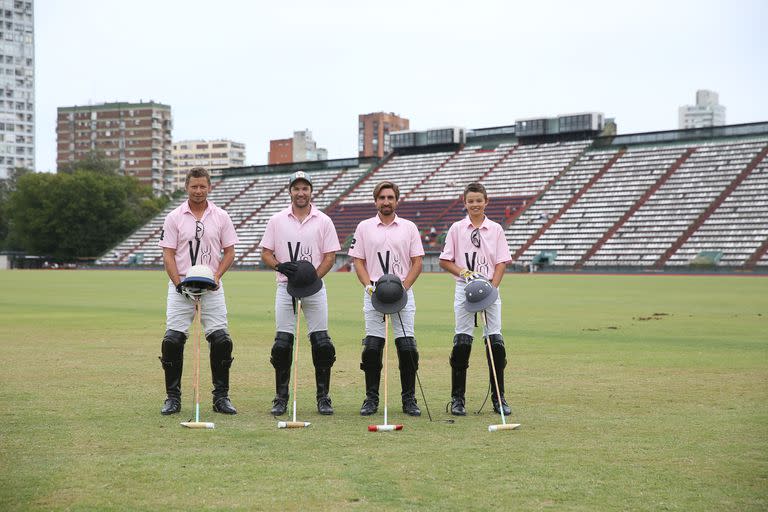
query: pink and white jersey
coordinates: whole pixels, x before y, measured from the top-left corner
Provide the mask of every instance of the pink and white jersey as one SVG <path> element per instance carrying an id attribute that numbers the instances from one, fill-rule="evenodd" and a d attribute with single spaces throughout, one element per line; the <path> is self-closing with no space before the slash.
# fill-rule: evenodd
<path id="1" fill-rule="evenodd" d="M 371 280 L 375 282 L 386 273 L 396 274 L 403 281 L 411 268 L 411 258 L 425 255 L 418 230 L 415 223 L 397 216 L 388 226 L 382 222 L 377 214 L 376 216 L 360 222 L 356 228 L 352 243 L 348 252 L 349 256 L 365 260 L 365 266 Z"/>
<path id="2" fill-rule="evenodd" d="M 239 241 L 230 217 L 225 211 L 210 201 L 199 222 L 190 209 L 187 200 L 166 216 L 160 236 L 159 247 L 176 249 L 175 259 L 179 275 L 184 277 L 192 264 L 193 259 L 199 264 L 206 264 L 215 274 L 220 263 L 222 249 L 233 246 Z"/>
<path id="3" fill-rule="evenodd" d="M 496 264 L 509 262 L 511 257 L 507 241 L 502 226 L 486 217 L 479 228 L 475 228 L 468 216 L 456 222 L 449 228 L 444 247 L 438 259 L 456 262 L 459 267 L 468 269 L 479 273 L 485 276 L 490 280 L 493 276 Z M 456 277 L 456 281 L 463 281 L 461 277 Z"/>
<path id="4" fill-rule="evenodd" d="M 258 246 L 274 251 L 275 256 L 279 262 L 308 260 L 317 268 L 323 260 L 324 254 L 339 251 L 340 245 L 332 219 L 312 205 L 309 215 L 301 222 L 292 212 L 291 206 L 273 215 L 268 222 L 263 237 Z M 287 277 L 281 273 L 276 272 L 278 282 L 287 282 Z"/>

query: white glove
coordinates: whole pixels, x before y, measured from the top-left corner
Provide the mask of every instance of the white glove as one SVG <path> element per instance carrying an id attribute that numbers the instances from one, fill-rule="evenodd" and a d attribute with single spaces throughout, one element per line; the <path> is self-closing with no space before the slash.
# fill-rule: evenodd
<path id="1" fill-rule="evenodd" d="M 365 292 L 370 296 L 372 296 L 375 291 L 375 286 L 370 284 L 365 286 Z"/>

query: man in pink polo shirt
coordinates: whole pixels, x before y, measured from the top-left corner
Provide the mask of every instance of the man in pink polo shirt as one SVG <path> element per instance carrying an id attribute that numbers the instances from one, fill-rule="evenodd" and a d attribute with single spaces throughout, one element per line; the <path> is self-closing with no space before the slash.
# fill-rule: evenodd
<path id="1" fill-rule="evenodd" d="M 362 342 L 363 346 L 361 368 L 365 372 L 366 396 L 360 411 L 362 416 L 373 415 L 378 409 L 380 380 L 385 331 L 382 314 L 376 311 L 370 302 L 375 283 L 385 274 L 394 274 L 400 279 L 408 295 L 408 301 L 403 310 L 391 317 L 398 357 L 402 392 L 401 396 L 404 413 L 418 417 L 421 413 L 415 398 L 415 382 L 419 356 L 414 335 L 415 301 L 412 287 L 421 272 L 424 252 L 418 230 L 415 223 L 397 216 L 395 212 L 399 198 L 399 187 L 390 181 L 382 181 L 374 187 L 373 196 L 379 214 L 358 224 L 348 254 L 352 257 L 358 278 L 365 289 L 363 301 L 366 335 Z"/>
<path id="2" fill-rule="evenodd" d="M 233 263 L 238 239 L 229 214 L 206 199 L 210 188 L 210 175 L 206 169 L 199 167 L 189 170 L 186 179 L 187 200 L 167 215 L 160 236 L 159 245 L 162 249 L 164 266 L 170 280 L 168 284 L 166 332 L 162 342 L 160 359 L 164 368 L 167 397 L 160 413 L 164 415 L 180 412 L 181 384 L 184 345 L 194 316 L 194 302 L 182 294 L 181 283 L 190 267 L 197 264 L 207 265 L 213 272 L 218 288 L 203 295 L 201 305 L 201 319 L 210 349 L 210 358 L 213 386 L 213 411 L 226 414 L 237 414 L 228 396 L 230 368 L 233 360 L 231 355 L 233 344 L 229 334 L 223 284 L 220 279 Z"/>
<path id="3" fill-rule="evenodd" d="M 322 279 L 331 269 L 335 261 L 335 252 L 341 249 L 332 219 L 311 204 L 312 183 L 310 175 L 300 170 L 292 174 L 289 179 L 290 206 L 272 216 L 268 222 L 260 246 L 262 250 L 262 262 L 277 272 L 277 287 L 275 303 L 276 333 L 271 353 L 271 362 L 275 370 L 276 392 L 271 413 L 276 416 L 286 413 L 296 322 L 296 316 L 293 299 L 287 290 L 287 281 L 297 270 L 297 261 L 304 260 L 311 262 L 316 269 L 318 278 Z M 328 333 L 328 311 L 326 290 L 324 285 L 319 291 L 301 299 L 302 309 L 307 325 L 315 370 L 317 409 L 320 414 L 334 414 L 329 394 L 331 369 L 335 359 L 335 348 Z"/>
<path id="4" fill-rule="evenodd" d="M 454 275 L 456 282 L 454 301 L 455 323 L 455 333 L 452 353 L 450 358 L 452 381 L 451 414 L 466 416 L 465 399 L 466 377 L 475 324 L 475 315 L 466 311 L 464 289 L 467 279 L 478 273 L 488 279 L 494 287 L 498 288 L 504 276 L 506 263 L 512 260 L 502 226 L 484 216 L 488 201 L 485 186 L 476 182 L 467 185 L 464 191 L 464 203 L 468 216 L 454 223 L 449 229 L 440 258 L 440 267 Z M 492 355 L 487 353 L 494 411 L 499 412 L 499 401 L 506 417 L 511 412 L 504 398 L 504 369 L 506 365 L 506 354 L 501 329 L 501 294 L 485 312 L 487 319 L 487 332 L 492 346 Z M 490 356 L 495 365 L 501 398 L 497 397 L 492 374 Z"/>

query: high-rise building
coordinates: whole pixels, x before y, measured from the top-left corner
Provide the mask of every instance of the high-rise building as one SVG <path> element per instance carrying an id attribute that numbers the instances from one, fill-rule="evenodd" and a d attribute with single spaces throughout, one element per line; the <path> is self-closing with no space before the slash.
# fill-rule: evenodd
<path id="1" fill-rule="evenodd" d="M 174 190 L 183 189 L 188 170 L 194 167 L 204 167 L 208 169 L 218 169 L 234 167 L 241 167 L 245 165 L 245 144 L 228 140 L 221 139 L 212 141 L 198 140 L 189 140 L 174 142 L 172 151 L 174 164 Z"/>
<path id="2" fill-rule="evenodd" d="M 35 164 L 34 155 L 35 151 L 34 130 L 35 125 L 34 110 L 34 22 L 32 1 L 0 0 L 0 179 L 8 177 L 9 171 L 16 167 L 34 168 Z"/>
<path id="3" fill-rule="evenodd" d="M 318 148 L 316 143 L 313 138 L 311 131 L 307 129 L 303 131 L 294 131 L 293 137 L 289 139 L 276 139 L 270 141 L 270 148 L 268 160 L 269 165 L 320 160 L 327 160 L 327 150 L 324 148 Z"/>
<path id="4" fill-rule="evenodd" d="M 389 133 L 409 129 L 409 120 L 401 117 L 393 113 L 377 112 L 378 113 L 363 114 L 359 115 L 359 128 L 358 143 L 359 157 L 377 157 L 381 158 L 391 150 Z"/>
<path id="5" fill-rule="evenodd" d="M 696 105 L 688 105 L 679 107 L 679 129 L 699 128 L 725 125 L 726 121 L 726 108 L 718 103 L 719 98 L 717 92 L 706 90 L 698 90 L 696 93 Z"/>
<path id="6" fill-rule="evenodd" d="M 120 171 L 129 176 L 134 176 L 141 182 L 151 186 L 156 195 L 173 192 L 172 125 L 171 107 L 150 101 L 146 103 L 108 103 L 84 106 L 59 107 L 57 119 L 57 168 L 74 163 L 94 151 L 103 152 L 107 158 L 118 162 Z"/>

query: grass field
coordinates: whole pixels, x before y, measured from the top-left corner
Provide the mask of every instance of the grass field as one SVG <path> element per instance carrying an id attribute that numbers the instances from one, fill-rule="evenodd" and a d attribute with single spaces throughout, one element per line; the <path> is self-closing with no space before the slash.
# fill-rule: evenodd
<path id="1" fill-rule="evenodd" d="M 164 417 L 158 413 L 164 397 L 161 368 L 157 358 L 164 329 L 165 277 L 160 271 L 9 271 L 0 273 L 0 411 L 0 510 L 764 510 L 768 509 L 768 278 L 729 277 L 507 275 L 503 285 L 504 329 L 508 353 L 507 396 L 522 430 L 489 433 L 486 426 L 500 422 L 487 404 L 483 413 L 445 423 L 450 384 L 448 361 L 452 336 L 452 282 L 444 275 L 423 275 L 416 286 L 416 332 L 421 354 L 420 376 L 434 420 L 406 417 L 399 411 L 397 371 L 390 373 L 390 421 L 406 424 L 402 433 L 367 433 L 366 426 L 382 420 L 359 417 L 364 375 L 358 368 L 362 334 L 361 289 L 351 274 L 329 275 L 330 332 L 338 349 L 331 392 L 337 414 L 323 418 L 316 413 L 308 341 L 300 345 L 299 418 L 314 423 L 305 430 L 278 430 L 268 411 L 274 391 L 269 355 L 273 334 L 273 275 L 259 272 L 231 272 L 226 279 L 230 326 L 235 344 L 231 397 L 241 413 L 231 418 L 210 411 L 210 370 L 204 365 L 203 419 L 216 422 L 216 430 L 193 431 L 178 425 L 192 416 L 191 349 L 187 352 L 182 415 Z M 484 354 L 476 342 L 469 367 L 468 408 L 476 412 L 488 389 Z"/>

